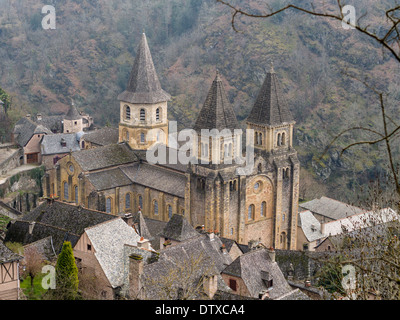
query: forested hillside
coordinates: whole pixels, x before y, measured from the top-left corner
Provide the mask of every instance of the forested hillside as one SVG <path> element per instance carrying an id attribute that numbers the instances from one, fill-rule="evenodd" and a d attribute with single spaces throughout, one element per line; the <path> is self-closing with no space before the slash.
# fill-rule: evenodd
<path id="1" fill-rule="evenodd" d="M 346 201 L 353 201 L 360 188 L 386 170 L 386 152 L 377 146 L 356 147 L 339 158 L 340 147 L 359 139 L 366 139 L 361 135 L 348 135 L 342 139 L 319 161 L 326 146 L 341 130 L 362 124 L 379 129 L 381 125 L 379 102 L 364 85 L 346 76 L 345 71 L 354 73 L 361 78 L 368 76 L 374 86 L 390 93 L 387 103 L 388 111 L 394 120 L 399 118 L 398 107 L 400 99 L 400 68 L 379 47 L 353 30 L 343 30 L 340 24 L 303 15 L 297 12 L 288 12 L 269 20 L 242 18 L 238 24 L 240 34 L 231 29 L 231 11 L 214 0 L 95 0 L 59 0 L 55 1 L 23 0 L 0 0 L 0 86 L 13 98 L 13 107 L 8 111 L 13 121 L 26 113 L 56 114 L 65 112 L 72 99 L 79 109 L 93 115 L 98 125 L 117 125 L 119 118 L 119 103 L 116 96 L 125 89 L 141 33 L 145 30 L 163 88 L 173 96 L 170 106 L 169 119 L 179 121 L 181 128 L 192 126 L 218 68 L 222 75 L 228 95 L 244 128 L 245 121 L 272 60 L 285 91 L 286 97 L 297 122 L 296 142 L 303 168 L 301 198 L 311 198 L 323 194 Z M 376 18 L 391 1 L 358 0 L 352 2 L 361 15 L 366 12 L 372 28 L 377 29 L 383 22 Z M 43 30 L 41 8 L 46 4 L 54 5 L 57 13 L 57 30 Z M 244 7 L 258 13 L 265 9 L 262 0 L 242 1 Z M 268 2 L 274 7 L 286 1 L 275 0 Z M 315 1 L 316 5 L 322 5 L 323 1 Z M 295 1 L 306 4 L 310 1 Z"/>

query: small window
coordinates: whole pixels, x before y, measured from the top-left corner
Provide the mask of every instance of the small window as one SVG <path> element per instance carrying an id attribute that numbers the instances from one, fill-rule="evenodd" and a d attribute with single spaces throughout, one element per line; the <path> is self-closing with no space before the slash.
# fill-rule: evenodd
<path id="1" fill-rule="evenodd" d="M 75 197 L 75 204 L 78 204 L 79 203 L 79 199 L 78 186 L 76 186 L 74 187 Z"/>
<path id="2" fill-rule="evenodd" d="M 157 215 L 159 214 L 158 201 L 154 201 L 154 214 Z"/>
<path id="3" fill-rule="evenodd" d="M 248 220 L 254 220 L 254 213 L 255 209 L 254 205 L 250 205 L 248 211 Z"/>
<path id="4" fill-rule="evenodd" d="M 125 109 L 125 118 L 126 120 L 130 120 L 131 118 L 131 108 L 128 106 L 126 106 Z"/>
<path id="5" fill-rule="evenodd" d="M 64 199 L 67 200 L 69 199 L 69 186 L 67 182 L 64 182 Z"/>
<path id="6" fill-rule="evenodd" d="M 266 202 L 262 202 L 261 207 L 261 217 L 265 217 L 266 215 Z"/>
<path id="7" fill-rule="evenodd" d="M 237 281 L 233 279 L 230 279 L 229 282 L 229 287 L 234 291 L 238 290 L 237 289 Z"/>
<path id="8" fill-rule="evenodd" d="M 168 216 L 170 220 L 172 217 L 172 208 L 169 204 L 168 207 Z"/>
<path id="9" fill-rule="evenodd" d="M 140 194 L 139 199 L 139 205 L 142 210 L 143 207 L 143 198 Z"/>
<path id="10" fill-rule="evenodd" d="M 157 108 L 156 113 L 156 121 L 160 121 L 160 108 Z"/>
<path id="11" fill-rule="evenodd" d="M 91 244 L 87 244 L 87 250 L 90 251 L 92 250 L 92 248 Z"/>
<path id="12" fill-rule="evenodd" d="M 145 143 L 145 134 L 143 133 L 140 134 L 140 139 L 141 143 Z"/>
<path id="13" fill-rule="evenodd" d="M 140 121 L 145 121 L 146 119 L 146 113 L 145 109 L 141 109 L 140 112 Z"/>
<path id="14" fill-rule="evenodd" d="M 111 203 L 111 198 L 107 198 L 106 203 L 106 211 L 107 213 L 111 213 L 112 208 L 111 207 L 112 201 Z"/>
<path id="15" fill-rule="evenodd" d="M 131 196 L 129 192 L 127 195 L 126 193 L 125 202 L 125 207 L 126 209 L 130 209 L 131 207 Z"/>

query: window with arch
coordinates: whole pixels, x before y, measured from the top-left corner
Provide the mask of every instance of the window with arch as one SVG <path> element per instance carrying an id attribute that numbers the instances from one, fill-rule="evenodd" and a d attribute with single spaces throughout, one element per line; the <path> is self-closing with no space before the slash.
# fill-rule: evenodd
<path id="1" fill-rule="evenodd" d="M 141 109 L 140 112 L 140 121 L 146 121 L 146 111 L 145 109 Z"/>
<path id="2" fill-rule="evenodd" d="M 75 204 L 78 204 L 79 203 L 79 199 L 78 186 L 75 186 L 74 188 L 74 192 Z"/>
<path id="3" fill-rule="evenodd" d="M 286 133 L 282 133 L 282 137 L 281 140 L 282 138 L 281 145 L 284 145 L 282 146 L 286 145 Z"/>
<path id="4" fill-rule="evenodd" d="M 64 198 L 65 200 L 69 200 L 69 186 L 67 182 L 64 182 L 63 186 L 64 192 Z"/>
<path id="5" fill-rule="evenodd" d="M 139 204 L 139 206 L 142 210 L 143 206 L 143 198 L 140 194 L 138 198 L 139 202 L 138 200 Z"/>
<path id="6" fill-rule="evenodd" d="M 259 133 L 259 145 L 263 145 L 263 134 L 261 133 Z"/>
<path id="7" fill-rule="evenodd" d="M 129 106 L 125 106 L 125 119 L 127 120 L 131 120 L 131 108 Z"/>
<path id="8" fill-rule="evenodd" d="M 156 199 L 154 202 L 154 214 L 156 215 L 160 214 L 159 213 L 158 201 Z"/>
<path id="9" fill-rule="evenodd" d="M 263 203 L 262 201 L 261 208 L 261 213 L 260 211 L 261 217 L 266 217 L 266 215 L 267 205 L 265 201 Z"/>
<path id="10" fill-rule="evenodd" d="M 262 173 L 262 165 L 261 162 L 258 166 L 258 173 Z"/>
<path id="11" fill-rule="evenodd" d="M 127 193 L 125 197 L 125 209 L 130 209 L 131 207 L 131 194 L 129 193 Z"/>
<path id="12" fill-rule="evenodd" d="M 140 136 L 140 141 L 141 143 L 145 143 L 146 141 L 145 133 L 141 133 Z"/>
<path id="13" fill-rule="evenodd" d="M 254 205 L 250 205 L 248 209 L 248 220 L 254 220 L 255 214 L 255 207 Z"/>
<path id="14" fill-rule="evenodd" d="M 107 198 L 106 201 L 106 213 L 111 213 L 112 211 L 112 202 L 111 198 Z"/>
<path id="15" fill-rule="evenodd" d="M 171 219 L 172 217 L 172 206 L 168 205 L 167 209 L 168 211 L 168 218 Z"/>
<path id="16" fill-rule="evenodd" d="M 280 132 L 277 136 L 277 146 L 281 146 L 281 134 Z"/>
<path id="17" fill-rule="evenodd" d="M 259 140 L 258 133 L 257 131 L 255 134 L 255 144 L 257 145 Z"/>
<path id="18" fill-rule="evenodd" d="M 285 222 L 286 218 L 286 214 L 283 214 L 282 217 L 282 221 Z"/>

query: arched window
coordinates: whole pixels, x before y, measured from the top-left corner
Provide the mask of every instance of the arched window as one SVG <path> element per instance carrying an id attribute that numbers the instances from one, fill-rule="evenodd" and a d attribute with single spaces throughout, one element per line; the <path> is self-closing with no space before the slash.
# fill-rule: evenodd
<path id="1" fill-rule="evenodd" d="M 266 217 L 266 208 L 267 210 L 266 202 L 262 202 L 261 207 L 261 217 Z"/>
<path id="2" fill-rule="evenodd" d="M 125 199 L 125 209 L 130 209 L 131 207 L 131 194 L 129 193 L 127 193 Z"/>
<path id="3" fill-rule="evenodd" d="M 129 135 L 129 131 L 126 131 L 125 134 L 126 141 L 129 141 L 130 136 Z"/>
<path id="4" fill-rule="evenodd" d="M 286 145 L 286 133 L 282 133 L 282 139 L 281 143 L 283 146 Z"/>
<path id="5" fill-rule="evenodd" d="M 69 186 L 67 182 L 64 182 L 63 186 L 64 188 L 64 200 L 68 200 L 69 198 Z"/>
<path id="6" fill-rule="evenodd" d="M 258 173 L 262 173 L 262 165 L 261 162 L 258 166 Z"/>
<path id="7" fill-rule="evenodd" d="M 106 211 L 107 213 L 111 213 L 112 211 L 112 203 L 111 198 L 107 198 L 106 201 Z"/>
<path id="8" fill-rule="evenodd" d="M 259 140 L 257 131 L 255 134 L 255 144 L 257 145 Z"/>
<path id="9" fill-rule="evenodd" d="M 233 146 L 231 142 L 229 145 L 229 157 L 232 157 L 233 155 Z"/>
<path id="10" fill-rule="evenodd" d="M 141 109 L 140 112 L 140 121 L 146 121 L 146 113 L 145 109 Z"/>
<path id="11" fill-rule="evenodd" d="M 259 145 L 262 145 L 263 143 L 263 135 L 261 132 L 259 135 Z"/>
<path id="12" fill-rule="evenodd" d="M 160 108 L 157 108 L 156 111 L 156 121 L 160 121 L 161 119 L 160 112 L 161 114 Z"/>
<path id="13" fill-rule="evenodd" d="M 130 120 L 131 118 L 131 108 L 129 106 L 125 106 L 125 118 L 126 120 Z"/>
<path id="14" fill-rule="evenodd" d="M 168 216 L 170 220 L 172 217 L 172 208 L 169 204 L 168 207 Z"/>
<path id="15" fill-rule="evenodd" d="M 277 146 L 281 146 L 281 134 L 279 133 L 277 137 Z"/>
<path id="16" fill-rule="evenodd" d="M 286 216 L 284 213 L 282 216 L 282 221 L 285 222 Z"/>
<path id="17" fill-rule="evenodd" d="M 145 138 L 145 133 L 141 133 L 140 136 L 140 141 L 141 143 L 145 143 L 146 139 Z"/>
<path id="18" fill-rule="evenodd" d="M 157 215 L 159 214 L 158 201 L 155 200 L 154 203 L 154 214 Z"/>
<path id="19" fill-rule="evenodd" d="M 76 186 L 74 187 L 74 191 L 75 203 L 78 204 L 79 202 L 79 197 L 78 190 L 78 186 Z"/>
<path id="20" fill-rule="evenodd" d="M 254 205 L 250 205 L 248 211 L 248 220 L 254 220 L 255 207 Z"/>
<path id="21" fill-rule="evenodd" d="M 142 210 L 143 208 L 143 198 L 140 194 L 139 196 L 139 206 Z"/>

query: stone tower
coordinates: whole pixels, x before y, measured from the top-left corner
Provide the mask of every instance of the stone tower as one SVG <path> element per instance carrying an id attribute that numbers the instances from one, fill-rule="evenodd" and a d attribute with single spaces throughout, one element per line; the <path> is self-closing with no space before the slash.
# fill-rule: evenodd
<path id="1" fill-rule="evenodd" d="M 236 131 L 240 128 L 233 109 L 227 98 L 221 78 L 218 71 L 193 129 L 198 133 L 198 144 L 197 157 L 198 163 L 190 166 L 187 175 L 186 198 L 186 210 L 189 220 L 194 227 L 203 227 L 207 230 L 217 231 L 224 237 L 236 240 L 243 238 L 244 229 L 240 227 L 243 223 L 240 218 L 241 207 L 240 194 L 240 177 L 236 175 L 237 165 L 234 160 L 235 154 L 241 154 L 241 133 Z M 224 132 L 227 128 L 229 131 Z"/>
<path id="2" fill-rule="evenodd" d="M 296 152 L 293 147 L 293 131 L 295 123 L 282 92 L 278 78 L 272 66 L 270 71 L 267 75 L 253 108 L 247 120 L 247 129 L 254 129 L 255 160 L 254 175 L 247 179 L 248 188 L 246 197 L 247 215 L 247 220 L 266 219 L 264 228 L 255 227 L 247 229 L 247 233 L 256 238 L 262 238 L 264 244 L 279 249 L 296 249 L 296 241 L 300 166 Z M 257 198 L 257 194 L 263 195 Z"/>
<path id="3" fill-rule="evenodd" d="M 141 41 L 138 47 L 135 60 L 127 88 L 118 98 L 120 106 L 119 142 L 127 141 L 133 150 L 148 150 L 154 143 L 159 142 L 167 145 L 168 141 L 168 121 L 167 117 L 168 107 L 168 101 L 172 97 L 162 89 L 155 69 L 147 41 L 146 35 L 143 33 Z"/>
<path id="4" fill-rule="evenodd" d="M 64 119 L 63 120 L 63 132 L 66 133 L 77 133 L 83 131 L 83 118 L 81 114 L 78 111 L 74 104 L 75 103 L 72 103 Z"/>

